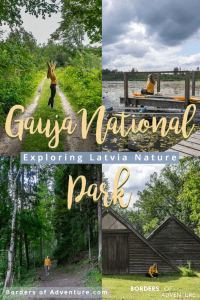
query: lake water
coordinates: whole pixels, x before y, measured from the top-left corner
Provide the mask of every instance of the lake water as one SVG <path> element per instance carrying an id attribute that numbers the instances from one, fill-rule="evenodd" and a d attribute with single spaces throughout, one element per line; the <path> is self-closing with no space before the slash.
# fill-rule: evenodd
<path id="1" fill-rule="evenodd" d="M 102 94 L 103 98 L 102 103 L 107 108 L 111 106 L 116 110 L 120 110 L 124 108 L 124 104 L 120 104 L 120 97 L 124 97 L 124 82 L 122 81 L 103 81 L 102 84 Z M 181 81 L 161 81 L 160 92 L 161 90 L 162 95 L 167 96 L 185 96 L 185 82 Z M 129 81 L 128 85 L 129 89 L 129 97 L 132 97 L 132 93 L 140 93 L 142 88 L 146 88 L 146 82 L 142 81 Z M 200 97 L 200 82 L 196 82 L 195 96 Z M 157 91 L 157 83 L 155 86 L 155 94 Z M 192 89 L 189 94 L 192 95 Z"/>
<path id="2" fill-rule="evenodd" d="M 154 134 L 148 131 L 146 134 L 130 134 L 126 140 L 121 138 L 120 133 L 116 136 L 109 132 L 105 143 L 102 148 L 103 151 L 129 151 L 129 145 L 135 147 L 135 151 L 141 151 L 150 152 L 159 151 L 163 152 L 179 142 L 183 139 L 182 134 L 176 135 L 170 131 L 166 137 L 162 138 L 159 129 L 158 132 Z M 107 108 L 111 106 L 116 110 L 124 110 L 125 107 L 124 104 L 120 104 L 120 97 L 124 97 L 124 81 L 102 81 L 102 94 L 103 98 L 102 103 Z M 162 82 L 161 80 L 161 86 L 160 90 L 163 96 L 185 96 L 185 82 L 176 81 L 168 81 Z M 140 93 L 141 89 L 146 87 L 146 82 L 142 81 L 129 81 L 129 96 L 132 97 L 132 93 Z M 200 82 L 196 82 L 195 96 L 200 97 Z M 157 85 L 155 85 L 155 94 L 157 91 Z M 190 95 L 192 95 L 192 91 L 190 91 Z M 105 130 L 105 124 L 104 126 L 104 132 Z M 195 130 L 200 129 L 199 127 Z"/>

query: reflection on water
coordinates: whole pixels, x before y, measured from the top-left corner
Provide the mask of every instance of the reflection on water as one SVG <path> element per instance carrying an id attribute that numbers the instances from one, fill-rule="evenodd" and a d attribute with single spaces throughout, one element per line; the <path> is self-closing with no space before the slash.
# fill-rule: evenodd
<path id="1" fill-rule="evenodd" d="M 103 98 L 102 103 L 106 108 L 111 106 L 116 110 L 122 109 L 124 108 L 124 104 L 120 104 L 120 97 L 124 97 L 124 82 L 122 81 L 103 81 L 102 84 L 102 94 Z M 185 82 L 181 81 L 161 81 L 161 86 L 160 90 L 163 95 L 166 96 L 173 96 L 177 95 L 180 96 L 184 96 L 185 94 Z M 146 82 L 142 81 L 129 81 L 128 86 L 129 84 L 129 97 L 132 97 L 132 93 L 140 93 L 141 89 L 146 87 Z M 195 94 L 198 98 L 200 95 L 200 82 L 196 82 L 196 85 Z M 155 86 L 155 94 L 157 90 L 157 83 Z M 190 95 L 192 95 L 192 91 L 190 91 Z"/>

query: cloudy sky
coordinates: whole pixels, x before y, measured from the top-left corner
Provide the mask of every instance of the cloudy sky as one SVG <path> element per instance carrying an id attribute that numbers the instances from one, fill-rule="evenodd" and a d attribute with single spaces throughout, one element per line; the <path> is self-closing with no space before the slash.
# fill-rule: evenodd
<path id="1" fill-rule="evenodd" d="M 130 176 L 128 180 L 122 188 L 123 188 L 125 193 L 123 199 L 123 203 L 127 203 L 128 199 L 132 190 L 132 195 L 129 207 L 131 207 L 133 203 L 137 200 L 138 200 L 137 192 L 142 190 L 145 189 L 145 183 L 149 181 L 150 179 L 150 175 L 156 172 L 160 175 L 160 171 L 164 168 L 165 164 L 148 164 L 144 165 L 138 164 L 126 164 L 126 167 L 128 167 L 130 171 Z M 123 165 L 115 164 L 111 165 L 102 165 L 102 170 L 108 180 L 110 187 L 109 191 L 112 193 L 114 184 L 115 176 L 118 171 Z M 127 174 L 125 171 L 121 174 L 120 181 L 121 183 L 125 178 Z"/>
<path id="2" fill-rule="evenodd" d="M 59 26 L 62 19 L 61 16 L 61 12 L 53 13 L 49 18 L 47 14 L 44 21 L 40 15 L 37 19 L 36 17 L 29 14 L 30 13 L 25 13 L 25 8 L 22 8 L 21 11 L 23 25 L 22 25 L 27 32 L 31 32 L 36 40 L 37 40 L 38 45 L 39 44 L 47 43 L 50 38 L 50 36 Z M 4 32 L 4 38 L 5 38 L 9 35 L 10 30 L 8 26 L 2 26 L 1 28 Z M 89 39 L 85 33 L 83 44 L 85 44 L 85 45 L 89 43 Z M 59 4 L 59 0 L 57 0 L 57 4 Z"/>
<path id="3" fill-rule="evenodd" d="M 200 0 L 194 0 L 190 1 L 186 0 L 124 0 L 102 0 L 103 4 L 103 68 L 115 69 L 129 71 L 133 67 L 138 69 L 138 71 L 171 70 L 175 67 L 190 70 L 200 67 L 200 19 L 199 15 L 200 9 Z"/>

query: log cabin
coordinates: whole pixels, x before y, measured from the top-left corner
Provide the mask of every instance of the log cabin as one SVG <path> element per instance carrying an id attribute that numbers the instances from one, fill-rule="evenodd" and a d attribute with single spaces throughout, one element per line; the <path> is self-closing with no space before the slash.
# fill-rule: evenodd
<path id="1" fill-rule="evenodd" d="M 103 240 L 102 247 L 102 274 L 143 274 L 148 273 L 149 267 L 153 265 L 153 263 L 157 263 L 159 273 L 172 273 L 178 271 L 177 266 L 166 257 L 162 253 L 161 251 L 157 249 L 134 228 L 124 219 L 115 211 L 110 208 L 103 210 L 102 215 L 102 236 Z"/>
<path id="2" fill-rule="evenodd" d="M 149 235 L 147 239 L 149 241 L 167 257 L 172 262 L 177 266 L 188 266 L 188 261 L 192 262 L 191 263 L 191 267 L 196 268 L 200 268 L 200 238 L 188 227 L 174 216 L 171 216 L 166 220 Z"/>

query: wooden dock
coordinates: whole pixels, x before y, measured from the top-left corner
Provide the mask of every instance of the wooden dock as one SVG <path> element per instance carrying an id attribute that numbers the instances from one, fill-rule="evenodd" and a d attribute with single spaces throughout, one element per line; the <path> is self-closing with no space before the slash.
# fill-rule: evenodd
<path id="1" fill-rule="evenodd" d="M 132 106 L 136 107 L 139 105 L 164 108 L 178 109 L 182 109 L 187 107 L 188 105 L 193 103 L 195 104 L 197 109 L 200 109 L 200 102 L 198 101 L 191 101 L 190 98 L 190 71 L 180 71 L 178 72 L 184 74 L 185 78 L 185 100 L 183 101 L 177 100 L 172 97 L 153 95 L 149 96 L 151 97 L 146 96 L 145 98 L 141 97 L 142 98 L 138 97 L 137 98 L 133 97 L 131 98 L 127 95 L 129 95 L 128 90 L 128 75 L 131 74 L 145 73 L 150 74 L 157 74 L 157 93 L 160 93 L 161 81 L 161 76 L 162 74 L 171 73 L 175 74 L 175 71 L 151 71 L 147 72 L 124 72 L 124 97 L 120 97 L 120 103 L 124 103 L 126 108 Z M 195 96 L 195 72 L 198 72 L 196 71 L 192 71 L 192 96 Z"/>
<path id="2" fill-rule="evenodd" d="M 193 134 L 186 140 L 184 140 L 173 146 L 169 149 L 164 152 L 179 152 L 179 156 L 200 156 L 200 130 Z"/>

